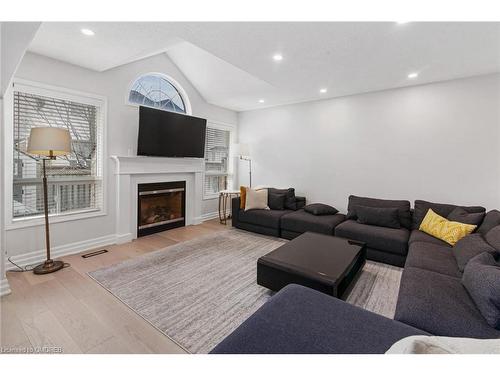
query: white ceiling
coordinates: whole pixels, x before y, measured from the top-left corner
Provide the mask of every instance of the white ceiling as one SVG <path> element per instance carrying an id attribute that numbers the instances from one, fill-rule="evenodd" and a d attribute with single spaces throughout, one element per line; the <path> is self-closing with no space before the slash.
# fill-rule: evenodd
<path id="1" fill-rule="evenodd" d="M 277 105 L 360 93 L 490 73 L 500 71 L 500 23 L 414 23 L 398 24 L 393 22 L 305 23 L 276 22 L 262 23 L 117 23 L 43 23 L 30 48 L 34 52 L 94 70 L 102 71 L 165 51 L 209 103 L 240 111 Z M 79 33 L 83 27 L 93 30 L 96 36 L 88 37 Z M 283 55 L 283 60 L 277 64 L 271 57 L 278 52 Z M 409 72 L 419 72 L 419 77 L 413 81 L 406 78 Z M 328 87 L 327 94 L 319 94 L 319 88 Z"/>

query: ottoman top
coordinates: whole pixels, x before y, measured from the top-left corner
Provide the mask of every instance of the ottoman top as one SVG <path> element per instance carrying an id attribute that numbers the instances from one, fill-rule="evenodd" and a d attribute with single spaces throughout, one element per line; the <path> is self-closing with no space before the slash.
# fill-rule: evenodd
<path id="1" fill-rule="evenodd" d="M 288 271 L 296 273 L 301 273 L 308 277 L 325 281 L 334 282 L 345 274 L 355 262 L 365 247 L 364 243 L 317 233 L 310 232 L 306 232 L 275 250 L 259 258 L 258 263 L 268 265 Z"/>

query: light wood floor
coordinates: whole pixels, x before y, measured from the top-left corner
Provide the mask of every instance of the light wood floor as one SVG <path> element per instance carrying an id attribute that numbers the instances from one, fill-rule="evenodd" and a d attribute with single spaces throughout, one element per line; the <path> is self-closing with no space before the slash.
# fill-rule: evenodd
<path id="1" fill-rule="evenodd" d="M 140 238 L 129 243 L 105 247 L 110 252 L 85 259 L 79 254 L 63 257 L 72 266 L 52 274 L 37 276 L 30 272 L 17 273 L 13 272 L 6 273 L 13 293 L 1 298 L 0 309 L 0 336 L 2 348 L 20 348 L 61 347 L 63 353 L 184 353 L 183 349 L 153 327 L 88 277 L 87 272 L 175 244 L 217 231 L 227 230 L 231 227 L 222 225 L 215 219 L 198 225 L 179 228 Z"/>

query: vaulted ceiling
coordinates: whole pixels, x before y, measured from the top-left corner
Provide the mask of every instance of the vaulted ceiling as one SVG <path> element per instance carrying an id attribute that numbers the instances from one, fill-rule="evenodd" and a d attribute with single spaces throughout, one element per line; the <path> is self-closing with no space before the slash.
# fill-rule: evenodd
<path id="1" fill-rule="evenodd" d="M 279 22 L 257 23 L 149 23 L 145 22 L 57 23 L 46 22 L 42 24 L 30 48 L 34 52 L 97 71 L 104 71 L 139 59 L 165 52 L 209 103 L 239 111 L 283 104 L 328 98 L 496 72 L 500 72 L 500 23 L 429 23 L 361 22 L 301 23 Z M 86 36 L 81 33 L 82 28 L 90 28 L 96 35 Z M 275 54 L 283 55 L 281 62 L 273 59 Z M 411 73 L 418 73 L 418 77 L 411 79 L 407 77 Z"/>

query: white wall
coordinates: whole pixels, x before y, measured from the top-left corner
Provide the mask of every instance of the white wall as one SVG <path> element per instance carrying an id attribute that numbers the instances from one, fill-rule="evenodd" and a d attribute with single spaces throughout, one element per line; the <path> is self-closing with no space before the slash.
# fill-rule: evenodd
<path id="1" fill-rule="evenodd" d="M 286 106 L 240 113 L 238 127 L 239 141 L 251 144 L 253 157 L 253 184 L 296 188 L 297 192 L 306 196 L 309 202 L 319 201 L 331 204 L 345 212 L 347 204 L 347 197 L 351 194 L 374 197 L 415 200 L 420 199 L 461 204 L 477 204 L 492 208 L 500 208 L 500 75 L 496 74 L 465 79 Z M 248 180 L 246 163 L 240 163 L 240 182 L 245 185 Z"/>
<path id="2" fill-rule="evenodd" d="M 40 22 L 0 22 L 0 145 L 3 145 L 4 133 L 3 96 L 12 79 L 17 68 L 24 54 L 40 25 Z M 7 251 L 5 234 L 4 233 L 4 217 L 0 214 L 0 296 L 10 292 L 9 284 L 5 276 L 4 264 Z M 5 162 L 3 152 L 0 152 L 0 208 L 5 207 L 5 201 L 2 193 L 4 184 L 4 168 Z"/>
<path id="3" fill-rule="evenodd" d="M 0 64 L 0 98 L 5 92 L 7 87 L 15 73 L 16 70 L 22 58 L 41 24 L 41 22 L 0 22 L 1 34 L 1 54 L 2 58 Z"/>
<path id="4" fill-rule="evenodd" d="M 107 155 L 127 155 L 129 151 L 136 154 L 138 123 L 138 108 L 126 104 L 127 90 L 132 81 L 141 74 L 149 72 L 161 72 L 173 77 L 186 91 L 191 103 L 193 115 L 224 123 L 237 124 L 237 113 L 206 103 L 194 88 L 165 54 L 159 55 L 129 64 L 101 73 L 85 69 L 35 54 L 27 53 L 22 61 L 15 77 L 99 95 L 106 96 L 108 101 L 107 132 Z M 51 240 L 53 248 L 63 247 L 69 244 L 112 236 L 115 232 L 115 180 L 112 162 L 109 157 L 105 159 L 107 171 L 107 216 L 60 223 L 52 223 L 51 228 Z M 8 255 L 18 255 L 40 250 L 44 248 L 44 226 L 39 226 L 5 231 Z M 210 212 L 216 207 L 215 202 L 205 201 L 202 214 Z"/>

